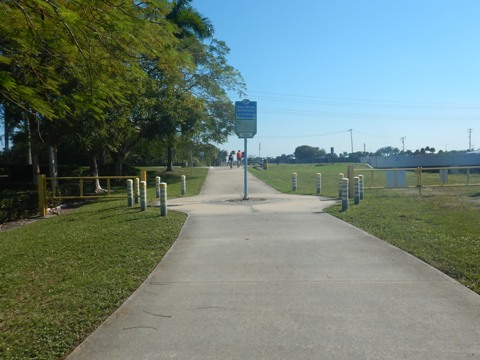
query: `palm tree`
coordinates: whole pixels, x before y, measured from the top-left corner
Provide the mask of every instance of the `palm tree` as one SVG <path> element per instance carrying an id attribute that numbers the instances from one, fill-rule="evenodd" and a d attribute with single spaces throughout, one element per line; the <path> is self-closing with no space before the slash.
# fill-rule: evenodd
<path id="1" fill-rule="evenodd" d="M 173 2 L 173 7 L 169 14 L 167 14 L 166 19 L 176 25 L 180 31 L 177 36 L 180 38 L 190 37 L 194 37 L 200 40 L 203 40 L 212 37 L 214 32 L 213 26 L 208 18 L 204 17 L 195 9 L 190 4 L 192 0 L 178 0 Z"/>
<path id="2" fill-rule="evenodd" d="M 171 10 L 165 18 L 178 28 L 177 38 L 182 42 L 186 44 L 187 48 L 193 49 L 197 45 L 199 45 L 204 40 L 212 37 L 214 32 L 213 26 L 208 18 L 204 17 L 195 9 L 190 4 L 192 0 L 175 0 Z M 167 134 L 168 143 L 167 156 L 167 171 L 173 171 L 173 149 L 176 136 L 176 131 L 172 129 L 173 133 Z"/>

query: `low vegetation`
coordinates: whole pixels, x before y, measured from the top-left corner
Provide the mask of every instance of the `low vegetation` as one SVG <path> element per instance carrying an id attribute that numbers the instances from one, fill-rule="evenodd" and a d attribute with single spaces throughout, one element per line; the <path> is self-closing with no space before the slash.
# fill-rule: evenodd
<path id="1" fill-rule="evenodd" d="M 170 211 L 167 217 L 160 217 L 159 208 L 152 202 L 145 212 L 140 212 L 138 206 L 131 208 L 126 207 L 126 200 L 105 200 L 85 204 L 74 211 L 36 221 L 32 224 L 0 232 L 0 288 L 2 294 L 0 298 L 0 359 L 55 359 L 63 357 L 77 345 L 107 317 L 137 288 L 160 261 L 175 240 L 186 218 L 184 214 Z M 200 191 L 207 169 L 188 169 L 158 174 L 168 183 L 169 197 L 180 196 L 180 175 L 187 174 L 189 194 L 194 195 Z M 149 192 L 149 199 L 154 200 L 155 194 L 153 187 Z"/>

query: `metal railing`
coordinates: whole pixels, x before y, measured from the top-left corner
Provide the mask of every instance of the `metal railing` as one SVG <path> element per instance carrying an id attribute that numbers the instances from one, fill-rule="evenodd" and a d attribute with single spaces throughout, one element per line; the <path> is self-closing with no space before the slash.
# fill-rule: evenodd
<path id="1" fill-rule="evenodd" d="M 446 167 L 424 168 L 420 167 L 414 168 L 369 169 L 354 169 L 351 173 L 360 173 L 364 175 L 365 185 L 365 189 L 403 188 L 442 187 L 475 186 L 480 186 L 480 166 L 462 166 L 460 167 Z"/>
<path id="2" fill-rule="evenodd" d="M 72 177 L 47 177 L 46 175 L 42 174 L 38 176 L 38 193 L 39 215 L 44 216 L 48 213 L 48 203 L 55 200 L 78 199 L 96 199 L 108 197 L 109 198 L 127 198 L 127 193 L 116 194 L 112 189 L 112 180 L 140 179 L 142 181 L 146 181 L 146 171 L 142 170 L 139 177 L 137 176 L 94 176 Z M 100 193 L 85 190 L 85 183 L 95 181 L 101 181 L 106 182 L 106 189 Z M 68 184 L 69 194 L 62 194 L 62 189 L 65 189 Z"/>

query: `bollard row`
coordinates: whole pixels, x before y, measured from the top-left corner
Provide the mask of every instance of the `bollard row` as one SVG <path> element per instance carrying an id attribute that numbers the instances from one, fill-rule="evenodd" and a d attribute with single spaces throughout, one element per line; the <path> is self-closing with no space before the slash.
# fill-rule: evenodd
<path id="1" fill-rule="evenodd" d="M 339 173 L 338 185 L 339 191 L 339 196 L 342 201 L 342 210 L 344 211 L 348 210 L 349 189 L 350 189 L 349 179 L 344 177 L 344 173 Z M 354 204 L 356 205 L 360 204 L 360 201 L 364 199 L 364 175 L 359 175 L 353 178 L 353 194 Z"/>
<path id="2" fill-rule="evenodd" d="M 146 181 L 141 181 L 137 178 L 133 179 L 135 180 L 129 179 L 127 181 L 127 203 L 128 207 L 133 207 L 135 202 L 136 203 L 140 202 L 140 211 L 146 211 L 147 207 L 147 185 Z M 157 196 L 160 200 L 160 216 L 167 216 L 168 210 L 167 197 L 168 199 L 167 188 L 167 183 L 161 181 L 160 177 L 156 177 L 156 192 Z M 185 176 L 182 176 L 182 194 L 186 194 L 186 185 Z"/>

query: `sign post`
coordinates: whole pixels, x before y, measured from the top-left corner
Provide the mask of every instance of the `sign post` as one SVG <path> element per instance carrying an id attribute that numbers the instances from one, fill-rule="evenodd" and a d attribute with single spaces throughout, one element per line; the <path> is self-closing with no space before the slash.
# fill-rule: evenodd
<path id="1" fill-rule="evenodd" d="M 235 102 L 235 132 L 239 138 L 244 138 L 244 152 L 243 156 L 244 160 L 244 193 L 243 200 L 248 200 L 248 163 L 247 140 L 249 138 L 253 138 L 257 131 L 257 103 L 246 99 L 244 100 Z"/>

